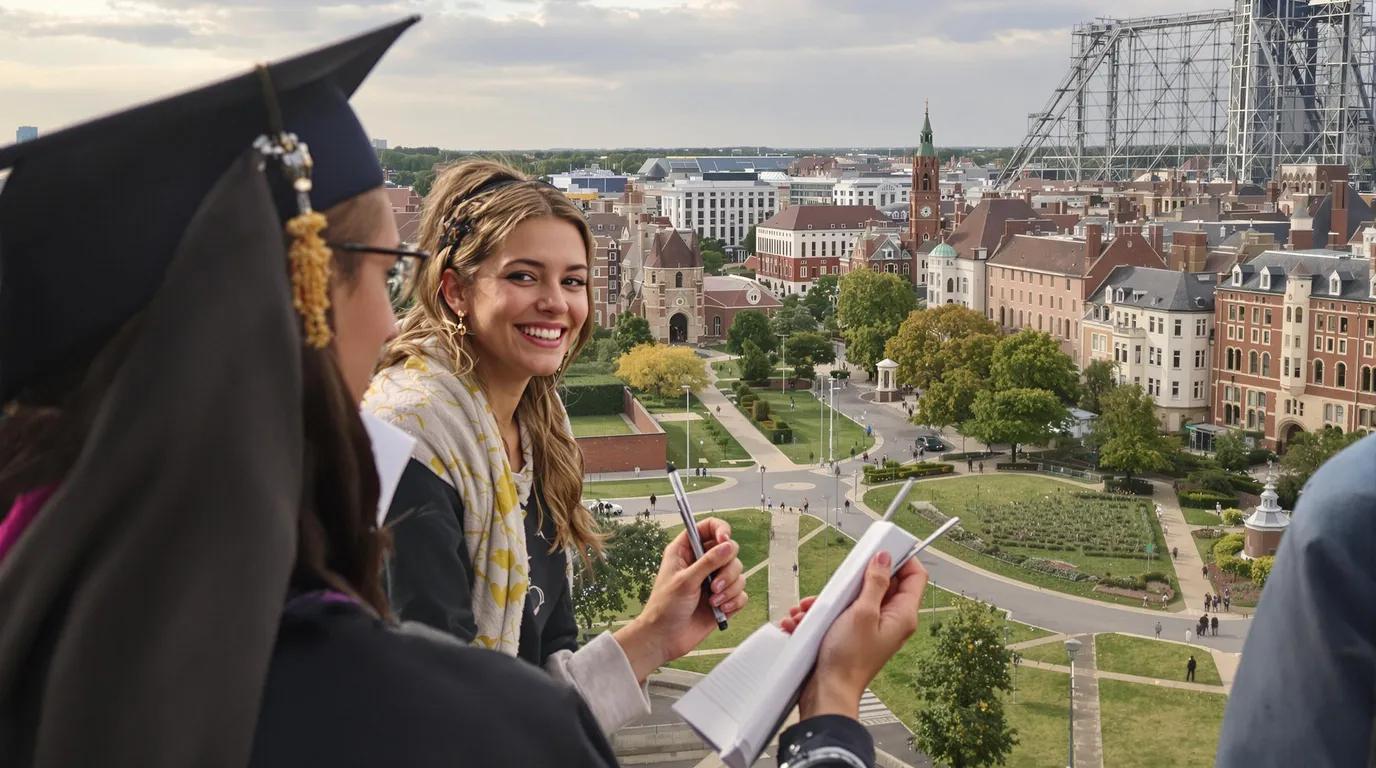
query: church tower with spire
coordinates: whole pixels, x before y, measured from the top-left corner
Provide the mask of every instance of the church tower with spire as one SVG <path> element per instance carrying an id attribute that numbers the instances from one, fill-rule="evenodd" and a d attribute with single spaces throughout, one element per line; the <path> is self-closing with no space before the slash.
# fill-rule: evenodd
<path id="1" fill-rule="evenodd" d="M 913 249 L 922 249 L 923 243 L 938 239 L 941 227 L 940 186 L 940 167 L 933 140 L 929 109 L 924 107 L 924 122 L 920 138 L 921 144 L 914 159 L 912 184 L 910 218 L 912 245 Z"/>

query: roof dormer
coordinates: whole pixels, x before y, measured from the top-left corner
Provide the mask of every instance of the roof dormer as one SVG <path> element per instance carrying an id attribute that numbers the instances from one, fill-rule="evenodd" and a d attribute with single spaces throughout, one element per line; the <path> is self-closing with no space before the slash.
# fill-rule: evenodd
<path id="1" fill-rule="evenodd" d="M 1260 270 L 1259 279 L 1259 285 L 1262 290 L 1271 290 L 1271 272 L 1269 268 L 1265 267 Z"/>
<path id="2" fill-rule="evenodd" d="M 1235 287 L 1240 287 L 1243 283 L 1244 276 L 1240 265 L 1235 265 L 1232 272 L 1231 281 L 1231 285 Z"/>

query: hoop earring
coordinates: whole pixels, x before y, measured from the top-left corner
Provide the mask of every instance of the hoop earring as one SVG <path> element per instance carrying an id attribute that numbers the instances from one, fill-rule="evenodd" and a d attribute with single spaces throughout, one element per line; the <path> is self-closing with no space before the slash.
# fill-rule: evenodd
<path id="1" fill-rule="evenodd" d="M 465 319 L 466 315 L 462 312 L 458 312 L 458 322 L 456 326 L 456 333 L 460 336 L 465 336 L 469 334 L 469 331 L 466 325 Z"/>

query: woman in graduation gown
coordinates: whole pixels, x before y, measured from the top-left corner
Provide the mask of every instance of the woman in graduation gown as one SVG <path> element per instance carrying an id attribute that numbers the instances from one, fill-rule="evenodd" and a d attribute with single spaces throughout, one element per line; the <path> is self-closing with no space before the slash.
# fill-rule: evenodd
<path id="1" fill-rule="evenodd" d="M 390 509 L 396 548 L 389 562 L 389 592 L 398 613 L 467 641 L 523 658 L 578 688 L 607 733 L 650 711 L 644 681 L 657 667 L 690 651 L 716 628 L 713 605 L 730 617 L 746 605 L 745 582 L 728 523 L 714 518 L 699 523 L 709 569 L 717 573 L 710 596 L 703 596 L 686 534 L 669 544 L 647 605 L 631 623 L 579 646 L 568 571 L 602 550 L 596 523 L 582 503 L 583 460 L 558 391 L 562 370 L 591 339 L 591 262 L 595 245 L 584 215 L 557 189 L 494 161 L 466 161 L 440 173 L 426 199 L 419 235 L 420 246 L 436 253 L 421 271 L 417 293 L 367 395 L 364 407 L 418 439 Z"/>
<path id="2" fill-rule="evenodd" d="M 0 386 L 0 510 L 0 687 L 0 762 L 7 766 L 612 765 L 609 746 L 579 695 L 520 662 L 392 622 L 378 572 L 387 534 L 375 524 L 379 484 L 356 405 L 379 347 L 391 332 L 388 292 L 403 293 L 420 253 L 400 253 L 374 155 L 346 100 L 410 20 L 269 68 L 0 151 L 0 166 L 13 169 L 0 198 Z M 782 737 L 795 765 L 867 765 L 872 748 L 854 716 L 862 686 L 911 631 L 925 575 L 911 567 L 893 588 L 877 564 L 866 592 L 829 637 L 803 705 L 809 718 Z M 56 200 L 80 200 L 81 227 L 53 221 Z"/>

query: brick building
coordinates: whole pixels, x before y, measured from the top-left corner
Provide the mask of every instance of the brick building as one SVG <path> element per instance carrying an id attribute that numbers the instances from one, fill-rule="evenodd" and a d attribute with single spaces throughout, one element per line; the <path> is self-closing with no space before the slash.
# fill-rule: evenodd
<path id="1" fill-rule="evenodd" d="M 640 286 L 640 297 L 638 311 L 649 323 L 651 333 L 657 341 L 671 343 L 697 343 L 703 334 L 703 269 L 698 237 L 694 233 L 662 228 L 654 234 L 643 264 L 643 281 Z"/>
<path id="2" fill-rule="evenodd" d="M 1367 228 L 1359 254 L 1324 249 L 1301 251 L 1267 251 L 1236 267 L 1222 279 L 1216 295 L 1213 423 L 1260 433 L 1267 447 L 1280 451 L 1300 432 L 1332 426 L 1348 431 L 1376 426 L 1376 290 L 1372 280 L 1372 260 L 1376 255 L 1376 229 Z"/>
<path id="3" fill-rule="evenodd" d="M 1060 341 L 1062 349 L 1076 360 L 1080 360 L 1081 326 L 1086 302 L 1117 266 L 1131 266 L 1165 268 L 1166 263 L 1142 236 L 1135 232 L 1122 232 L 1110 241 L 1104 242 L 1101 226 L 1091 224 L 1082 228 L 1082 237 L 1028 232 L 1033 222 L 1010 220 L 1005 223 L 1005 238 L 989 260 L 986 270 L 988 317 L 1009 332 L 1027 329 L 1047 332 Z"/>
<path id="4" fill-rule="evenodd" d="M 738 276 L 709 276 L 704 277 L 704 334 L 711 339 L 723 340 L 739 312 L 749 310 L 761 311 L 770 316 L 782 305 L 778 299 L 754 281 Z"/>
<path id="5" fill-rule="evenodd" d="M 844 275 L 852 271 L 861 269 L 898 275 L 915 286 L 926 284 L 926 259 L 924 254 L 914 254 L 905 247 L 902 241 L 902 232 L 897 227 L 871 223 L 857 236 L 849 251 L 849 256 L 840 259 L 840 274 Z"/>

